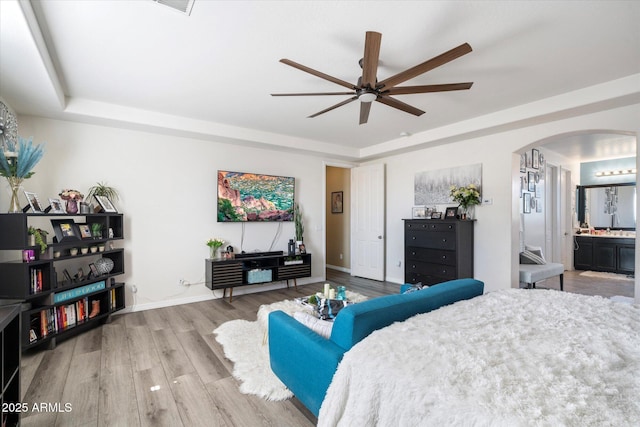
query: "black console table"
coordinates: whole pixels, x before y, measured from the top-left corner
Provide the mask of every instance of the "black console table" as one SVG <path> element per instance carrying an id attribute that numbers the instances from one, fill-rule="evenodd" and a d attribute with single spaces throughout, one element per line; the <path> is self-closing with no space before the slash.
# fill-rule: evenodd
<path id="1" fill-rule="evenodd" d="M 210 290 L 223 289 L 223 299 L 226 294 L 226 289 L 230 288 L 229 302 L 232 302 L 233 287 L 262 284 L 286 280 L 289 287 L 289 280 L 293 280 L 297 290 L 297 278 L 311 277 L 311 254 L 301 254 L 293 256 L 284 255 L 280 252 L 269 252 L 267 253 L 245 254 L 238 255 L 233 259 L 205 259 L 205 284 Z"/>

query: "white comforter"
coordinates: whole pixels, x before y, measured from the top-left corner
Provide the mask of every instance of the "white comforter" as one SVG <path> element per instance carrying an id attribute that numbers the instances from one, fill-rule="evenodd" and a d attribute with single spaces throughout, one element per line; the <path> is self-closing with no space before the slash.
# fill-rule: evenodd
<path id="1" fill-rule="evenodd" d="M 319 414 L 319 426 L 630 426 L 640 426 L 640 307 L 617 303 L 605 299 L 547 290 L 504 290 L 454 304 L 427 314 L 422 314 L 375 332 L 349 351 L 338 368 Z"/>

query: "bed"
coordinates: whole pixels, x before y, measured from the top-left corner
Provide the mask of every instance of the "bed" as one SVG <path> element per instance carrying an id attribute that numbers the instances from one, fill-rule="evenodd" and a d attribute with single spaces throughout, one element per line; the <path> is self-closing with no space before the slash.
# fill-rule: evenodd
<path id="1" fill-rule="evenodd" d="M 618 303 L 599 297 L 592 297 L 550 290 L 531 290 L 512 289 L 494 292 L 417 316 L 374 332 L 346 353 L 333 379 L 319 413 L 318 426 L 449 426 L 636 426 L 640 424 L 640 306 Z"/>

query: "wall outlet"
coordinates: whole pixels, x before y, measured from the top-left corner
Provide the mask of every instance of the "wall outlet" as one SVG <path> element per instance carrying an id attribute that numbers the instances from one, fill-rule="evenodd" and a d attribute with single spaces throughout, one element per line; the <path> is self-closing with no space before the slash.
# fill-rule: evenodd
<path id="1" fill-rule="evenodd" d="M 492 205 L 493 203 L 493 198 L 483 198 L 482 203 L 484 205 Z"/>
<path id="2" fill-rule="evenodd" d="M 136 285 L 131 285 L 132 294 L 133 293 L 137 293 L 138 290 Z"/>
<path id="3" fill-rule="evenodd" d="M 185 280 L 183 279 L 179 279 L 178 282 L 178 286 L 185 286 Z"/>
<path id="4" fill-rule="evenodd" d="M 339 256 L 339 259 L 342 260 L 343 259 L 343 255 L 342 252 Z"/>

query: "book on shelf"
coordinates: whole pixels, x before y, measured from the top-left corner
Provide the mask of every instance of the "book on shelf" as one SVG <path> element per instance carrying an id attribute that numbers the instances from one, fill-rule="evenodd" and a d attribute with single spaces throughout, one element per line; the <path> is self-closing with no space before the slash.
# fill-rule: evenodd
<path id="1" fill-rule="evenodd" d="M 35 294 L 43 291 L 43 273 L 42 269 L 32 268 L 30 271 L 30 294 Z"/>
<path id="2" fill-rule="evenodd" d="M 76 288 L 65 291 L 59 292 L 54 293 L 53 301 L 56 303 L 62 302 L 95 292 L 106 288 L 106 283 L 103 279 L 103 281 L 96 282 L 89 284 Z"/>

